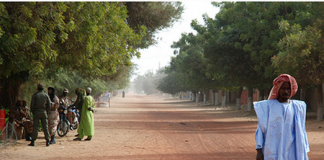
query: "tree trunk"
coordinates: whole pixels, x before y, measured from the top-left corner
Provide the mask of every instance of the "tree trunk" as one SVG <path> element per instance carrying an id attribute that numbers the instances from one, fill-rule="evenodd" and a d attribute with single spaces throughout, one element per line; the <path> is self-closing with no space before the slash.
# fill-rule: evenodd
<path id="1" fill-rule="evenodd" d="M 271 89 L 265 89 L 264 92 L 264 100 L 267 100 L 269 95 L 269 93 Z"/>
<path id="2" fill-rule="evenodd" d="M 237 92 L 236 105 L 236 110 L 240 110 L 241 109 L 240 105 L 241 107 L 241 95 L 243 90 L 243 86 L 242 88 L 241 86 Z"/>
<path id="3" fill-rule="evenodd" d="M 319 84 L 318 86 L 317 84 L 317 88 L 318 96 L 317 94 L 318 101 L 317 116 L 317 120 L 318 122 L 323 120 L 323 84 Z"/>
<path id="4" fill-rule="evenodd" d="M 301 86 L 300 93 L 300 100 L 305 101 L 306 99 L 306 84 L 302 84 Z"/>
<path id="5" fill-rule="evenodd" d="M 207 93 L 203 92 L 203 96 L 204 104 L 206 104 L 206 94 Z"/>
<path id="6" fill-rule="evenodd" d="M 180 92 L 178 98 L 178 100 L 181 100 L 181 93 L 183 92 Z"/>
<path id="7" fill-rule="evenodd" d="M 192 92 L 190 90 L 188 96 L 189 94 L 189 100 L 192 100 Z M 187 91 L 187 93 L 188 93 L 188 92 Z"/>
<path id="8" fill-rule="evenodd" d="M 248 102 L 247 111 L 252 111 L 253 103 L 253 89 L 254 88 L 250 87 L 248 89 Z"/>
<path id="9" fill-rule="evenodd" d="M 215 103 L 215 90 L 212 90 L 212 104 L 214 107 Z"/>
<path id="10" fill-rule="evenodd" d="M 196 96 L 196 103 L 199 103 L 199 93 L 197 91 Z"/>
<path id="11" fill-rule="evenodd" d="M 264 100 L 265 94 L 265 89 L 261 89 L 259 93 L 259 101 Z"/>
<path id="12" fill-rule="evenodd" d="M 11 77 L 1 79 L 0 82 L 0 108 L 2 105 L 5 109 L 9 109 L 13 106 L 14 106 L 16 101 L 19 97 L 20 92 L 21 80 L 20 80 L 13 76 L 9 76 Z"/>
<path id="13" fill-rule="evenodd" d="M 215 105 L 218 105 L 219 103 L 219 93 L 217 88 L 215 91 Z"/>
<path id="14" fill-rule="evenodd" d="M 226 103 L 226 91 L 224 90 L 222 90 L 222 100 L 221 107 L 225 107 Z"/>
<path id="15" fill-rule="evenodd" d="M 190 93 L 192 94 L 191 100 L 194 102 L 195 100 L 195 92 Z"/>

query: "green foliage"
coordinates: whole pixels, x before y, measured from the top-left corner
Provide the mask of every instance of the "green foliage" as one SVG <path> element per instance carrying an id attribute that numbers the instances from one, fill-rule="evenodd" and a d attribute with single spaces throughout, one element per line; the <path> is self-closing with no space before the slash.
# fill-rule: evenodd
<path id="1" fill-rule="evenodd" d="M 1 100 L 0 103 L 10 107 L 19 95 L 19 88 L 22 83 L 26 83 L 23 98 L 30 99 L 30 94 L 34 92 L 36 81 L 40 80 L 48 86 L 53 86 L 60 90 L 64 87 L 71 89 L 78 87 L 92 86 L 99 93 L 105 89 L 124 88 L 129 82 L 129 75 L 132 73 L 133 67 L 131 60 L 133 56 L 140 57 L 138 50 L 145 42 L 145 47 L 154 43 L 146 43 L 147 39 L 153 39 L 155 33 L 159 30 L 171 26 L 173 22 L 179 19 L 183 10 L 181 4 L 177 2 L 149 3 L 137 3 L 136 6 L 147 6 L 138 13 L 133 12 L 130 17 L 128 7 L 124 3 L 110 2 L 39 2 L 7 3 L 0 3 L 0 78 L 2 87 L 0 93 Z M 72 74 L 71 78 L 64 78 Z M 106 86 L 107 82 L 112 85 Z M 135 22 L 130 25 L 130 21 Z"/>
<path id="2" fill-rule="evenodd" d="M 169 85 L 163 84 L 167 82 L 179 85 L 178 81 L 185 85 L 184 89 L 189 90 L 201 89 L 210 87 L 221 88 L 229 90 L 234 90 L 242 86 L 263 89 L 269 89 L 272 80 L 278 75 L 284 73 L 288 73 L 296 77 L 299 82 L 315 83 L 316 84 L 323 79 L 323 73 L 322 40 L 321 36 L 324 12 L 323 3 L 317 3 L 305 2 L 301 3 L 279 2 L 223 2 L 219 3 L 213 2 L 212 5 L 220 8 L 220 12 L 213 18 L 203 15 L 205 24 L 201 25 L 194 19 L 191 24 L 192 28 L 197 31 L 197 35 L 189 34 L 183 34 L 180 40 L 172 45 L 172 48 L 179 49 L 175 51 L 176 57 L 172 58 L 170 66 L 166 71 L 166 76 L 161 84 L 161 88 Z M 306 79 L 305 75 L 309 75 Z"/>
<path id="3" fill-rule="evenodd" d="M 157 36 L 155 38 L 154 34 L 163 29 L 171 27 L 173 23 L 180 19 L 184 9 L 180 2 L 144 2 L 140 3 L 136 2 L 126 2 L 121 4 L 123 4 L 126 6 L 128 11 L 127 23 L 137 34 L 140 30 L 140 27 L 145 26 L 146 28 L 146 34 L 141 41 L 141 43 L 137 46 L 141 48 L 146 48 L 151 45 L 156 43 Z"/>
<path id="4" fill-rule="evenodd" d="M 99 79 L 90 80 L 82 77 L 76 72 L 70 72 L 63 70 L 53 75 L 49 75 L 49 77 L 39 77 L 39 79 L 34 78 L 30 78 L 27 82 L 22 85 L 21 90 L 21 94 L 19 98 L 25 100 L 30 104 L 32 94 L 36 93 L 37 81 L 44 84 L 45 88 L 44 92 L 47 92 L 47 88 L 51 86 L 56 89 L 56 96 L 60 96 L 65 88 L 69 89 L 69 93 L 67 96 L 71 98 L 76 98 L 75 89 L 80 88 L 86 89 L 88 87 L 92 88 L 92 95 L 96 98 L 100 96 L 103 92 L 127 88 L 131 74 L 134 67 L 126 67 L 123 69 L 119 69 L 118 74 L 115 74 L 114 77 L 109 77 L 111 78 L 106 77 L 105 80 Z"/>
<path id="5" fill-rule="evenodd" d="M 279 24 L 281 28 L 286 34 L 286 36 L 280 40 L 278 45 L 281 51 L 277 55 L 272 58 L 272 65 L 276 68 L 276 72 L 283 72 L 288 73 L 294 76 L 304 84 L 319 84 L 323 82 L 324 74 L 324 65 L 323 61 L 324 59 L 323 44 L 322 29 L 318 27 L 322 20 L 316 21 L 312 26 L 308 26 L 303 29 L 300 24 L 295 24 L 291 26 L 287 21 L 281 21 Z"/>

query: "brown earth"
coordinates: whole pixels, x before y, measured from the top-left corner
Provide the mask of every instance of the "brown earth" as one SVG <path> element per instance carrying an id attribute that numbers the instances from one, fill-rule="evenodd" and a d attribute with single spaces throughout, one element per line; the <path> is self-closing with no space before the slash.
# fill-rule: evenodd
<path id="1" fill-rule="evenodd" d="M 165 97 L 140 95 L 126 95 L 126 98 L 116 97 L 112 98 L 110 108 L 104 107 L 97 107 L 95 114 L 95 135 L 91 141 L 73 141 L 76 131 L 70 131 L 66 137 L 57 137 L 57 143 L 46 147 L 43 133 L 40 133 L 34 147 L 27 146 L 29 142 L 21 140 L 15 145 L 5 148 L 0 148 L 0 160 L 19 159 L 110 159 L 141 160 L 147 159 L 154 160 L 162 160 L 179 159 L 183 160 L 224 159 L 231 159 L 248 160 L 255 159 L 255 144 L 254 135 L 257 125 L 257 120 L 254 114 L 243 110 L 237 111 L 231 110 L 232 106 L 222 109 L 216 108 L 209 105 L 198 104 L 184 100 L 166 99 Z M 324 122 L 316 122 L 315 119 L 308 119 L 306 123 L 311 152 L 309 154 L 309 160 L 324 160 Z"/>

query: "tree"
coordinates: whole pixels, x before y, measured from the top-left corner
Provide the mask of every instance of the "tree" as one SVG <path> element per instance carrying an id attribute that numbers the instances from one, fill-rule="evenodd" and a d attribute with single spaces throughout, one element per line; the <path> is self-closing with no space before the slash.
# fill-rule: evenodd
<path id="1" fill-rule="evenodd" d="M 146 48 L 151 45 L 157 43 L 156 38 L 154 34 L 163 29 L 168 28 L 172 26 L 174 22 L 178 21 L 180 19 L 184 9 L 181 2 L 140 2 L 142 3 L 134 2 L 126 2 L 121 4 L 123 4 L 126 6 L 128 11 L 127 23 L 137 34 L 140 30 L 141 32 L 140 27 L 145 26 L 146 30 L 146 36 L 142 39 L 141 44 L 137 46 L 141 48 Z"/>
<path id="2" fill-rule="evenodd" d="M 136 25 L 136 31 L 131 28 L 126 22 L 130 19 L 125 5 L 113 2 L 95 2 L 91 3 L 77 2 L 30 2 L 26 3 L 0 3 L 0 74 L 1 86 L 0 97 L 0 104 L 7 108 L 13 105 L 19 94 L 21 84 L 34 77 L 38 80 L 46 81 L 46 79 L 64 70 L 78 74 L 82 77 L 91 81 L 98 79 L 109 80 L 122 74 L 116 73 L 123 70 L 126 71 L 132 66 L 131 59 L 134 56 L 140 57 L 138 50 L 147 32 L 146 28 L 147 23 L 138 23 L 141 25 Z M 159 25 L 166 27 L 174 20 L 172 19 L 163 19 L 166 23 L 155 23 L 155 29 L 159 28 Z M 181 5 L 177 5 L 181 8 L 173 17 L 174 18 L 182 13 Z M 144 19 L 138 20 L 149 20 L 151 15 L 147 14 Z M 167 7 L 165 10 L 173 10 Z"/>
<path id="3" fill-rule="evenodd" d="M 279 46 L 281 50 L 278 55 L 274 56 L 272 60 L 273 64 L 276 68 L 276 72 L 284 72 L 289 73 L 294 76 L 303 84 L 316 84 L 318 93 L 317 97 L 318 101 L 317 117 L 317 121 L 323 120 L 323 90 L 324 66 L 323 59 L 324 61 L 323 42 L 324 39 L 321 34 L 323 27 L 320 26 L 321 20 L 317 21 L 311 26 L 307 26 L 303 31 L 300 24 L 295 24 L 290 27 L 289 23 L 285 21 L 280 22 L 280 26 L 287 35 L 279 42 Z"/>

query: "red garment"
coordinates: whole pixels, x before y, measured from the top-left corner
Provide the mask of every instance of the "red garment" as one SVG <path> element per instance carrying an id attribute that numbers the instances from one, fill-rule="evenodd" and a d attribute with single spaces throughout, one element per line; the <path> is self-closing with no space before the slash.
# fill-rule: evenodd
<path id="1" fill-rule="evenodd" d="M 273 80 L 273 86 L 270 92 L 268 99 L 277 99 L 279 95 L 279 93 L 278 95 L 279 90 L 284 82 L 289 82 L 290 84 L 291 89 L 291 93 L 289 98 L 290 98 L 296 94 L 298 89 L 298 86 L 296 81 L 295 78 L 287 74 L 282 74 Z"/>

